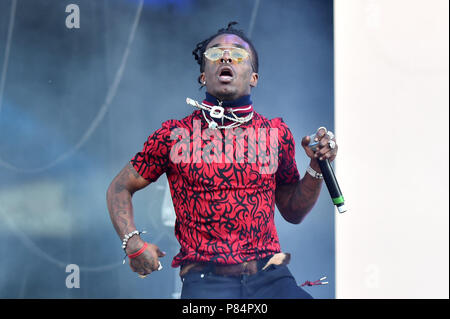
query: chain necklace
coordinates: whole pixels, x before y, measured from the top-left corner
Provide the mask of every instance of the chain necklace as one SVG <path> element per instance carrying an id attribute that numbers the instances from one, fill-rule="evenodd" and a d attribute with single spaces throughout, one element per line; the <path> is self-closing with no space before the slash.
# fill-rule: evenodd
<path id="1" fill-rule="evenodd" d="M 233 116 L 231 117 L 225 114 L 225 110 L 222 106 L 223 101 L 219 101 L 219 105 L 211 106 L 204 103 L 200 103 L 192 99 L 186 98 L 186 103 L 192 106 L 202 110 L 202 113 L 205 119 L 208 124 L 209 128 L 216 129 L 227 129 L 234 128 L 246 123 L 252 119 L 254 113 L 253 111 L 245 117 L 241 117 L 237 116 L 234 112 L 240 110 L 246 110 L 244 109 L 230 109 L 229 113 Z M 211 118 L 216 118 L 222 120 L 226 119 L 234 123 L 227 125 L 219 125 L 213 120 L 208 119 L 204 111 L 208 111 Z"/>

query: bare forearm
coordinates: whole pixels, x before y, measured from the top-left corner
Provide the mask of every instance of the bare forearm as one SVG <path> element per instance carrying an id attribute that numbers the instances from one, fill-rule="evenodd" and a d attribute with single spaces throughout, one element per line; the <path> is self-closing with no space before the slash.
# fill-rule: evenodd
<path id="1" fill-rule="evenodd" d="M 297 224 L 301 222 L 311 210 L 317 201 L 321 190 L 322 180 L 315 178 L 306 173 L 305 175 L 298 183 L 291 185 L 287 185 L 281 186 L 279 191 L 277 191 L 277 205 L 283 217 L 288 221 L 292 223 Z M 317 171 L 320 171 L 319 167 L 316 161 L 312 160 L 310 166 Z"/>
<path id="2" fill-rule="evenodd" d="M 135 230 L 135 227 L 133 219 L 133 208 L 131 199 L 132 197 L 128 191 L 124 190 L 117 192 L 119 186 L 112 184 L 108 190 L 107 195 L 107 203 L 110 217 L 114 227 L 117 233 L 121 239 L 127 234 Z"/>
<path id="3" fill-rule="evenodd" d="M 107 204 L 111 220 L 114 227 L 121 240 L 123 239 L 125 235 L 137 229 L 134 222 L 132 199 L 133 192 L 127 184 L 130 178 L 137 178 L 139 177 L 134 169 L 130 166 L 126 166 L 112 182 L 107 191 Z M 133 236 L 128 242 L 128 246 L 133 249 L 141 242 L 139 236 Z"/>

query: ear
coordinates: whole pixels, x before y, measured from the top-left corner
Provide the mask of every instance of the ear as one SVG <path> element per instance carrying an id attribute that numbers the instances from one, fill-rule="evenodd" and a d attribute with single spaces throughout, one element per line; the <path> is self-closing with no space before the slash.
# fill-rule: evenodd
<path id="1" fill-rule="evenodd" d="M 206 80 L 205 74 L 206 73 L 202 72 L 199 77 L 198 79 L 199 79 L 200 84 L 204 85 L 203 84 L 203 82 L 207 81 Z"/>
<path id="2" fill-rule="evenodd" d="M 253 72 L 251 76 L 250 85 L 252 87 L 256 87 L 257 85 L 258 80 L 259 76 L 258 73 Z"/>

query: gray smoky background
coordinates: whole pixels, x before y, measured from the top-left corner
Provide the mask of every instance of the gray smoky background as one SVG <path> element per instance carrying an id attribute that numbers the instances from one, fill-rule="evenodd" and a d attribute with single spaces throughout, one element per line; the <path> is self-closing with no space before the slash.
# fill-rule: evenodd
<path id="1" fill-rule="evenodd" d="M 187 97 L 202 101 L 204 94 L 197 82 L 199 67 L 191 54 L 195 45 L 233 21 L 250 36 L 258 52 L 260 60 L 259 84 L 251 94 L 256 111 L 269 118 L 282 117 L 291 129 L 296 140 L 296 157 L 299 173 L 303 175 L 309 162 L 300 144 L 302 136 L 313 134 L 320 125 L 334 130 L 333 51 L 333 2 L 329 0 L 243 0 L 223 1 L 201 0 L 172 1 L 112 0 L 1 0 L 0 5 L 0 293 L 0 298 L 178 298 L 182 289 L 177 269 L 170 268 L 171 258 L 180 250 L 174 234 L 174 214 L 165 174 L 157 181 L 134 195 L 135 218 L 138 229 L 147 229 L 144 239 L 156 244 L 168 254 L 162 260 L 164 269 L 142 280 L 122 262 L 121 242 L 112 226 L 106 206 L 106 190 L 112 179 L 143 145 L 149 135 L 168 119 L 180 119 L 194 110 L 184 102 Z M 327 276 L 328 286 L 304 287 L 314 298 L 335 298 L 334 207 L 324 184 L 319 201 L 301 225 L 288 224 L 276 211 L 276 222 L 282 250 L 292 254 L 290 268 L 298 284 Z M 70 4 L 77 4 L 80 10 L 80 28 L 67 29 L 65 8 Z M 80 270 L 80 287 L 68 289 L 66 285 L 67 264 L 77 264 Z"/>

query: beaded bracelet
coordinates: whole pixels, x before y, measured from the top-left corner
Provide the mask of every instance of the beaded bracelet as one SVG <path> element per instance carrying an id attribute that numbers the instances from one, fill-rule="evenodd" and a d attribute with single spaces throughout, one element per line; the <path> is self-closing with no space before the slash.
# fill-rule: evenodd
<path id="1" fill-rule="evenodd" d="M 147 233 L 144 229 L 143 231 L 133 230 L 135 231 L 131 232 L 130 233 L 125 235 L 123 240 L 122 243 L 122 249 L 124 250 L 125 254 L 123 261 L 123 264 L 125 264 L 126 256 L 127 258 L 126 250 L 127 244 L 129 239 L 135 235 L 139 235 Z"/>

